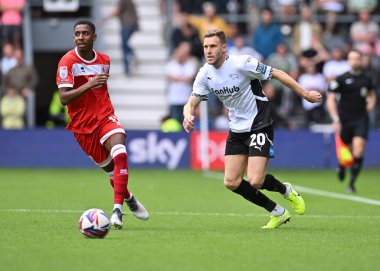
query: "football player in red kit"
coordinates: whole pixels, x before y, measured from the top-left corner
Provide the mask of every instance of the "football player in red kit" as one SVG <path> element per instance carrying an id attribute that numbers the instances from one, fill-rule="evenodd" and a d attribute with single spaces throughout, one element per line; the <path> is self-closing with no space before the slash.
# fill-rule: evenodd
<path id="1" fill-rule="evenodd" d="M 114 109 L 108 94 L 107 80 L 109 76 L 110 60 L 108 56 L 94 50 L 93 45 L 97 37 L 94 24 L 88 20 L 80 20 L 74 26 L 74 40 L 76 47 L 64 55 L 58 65 L 56 80 L 58 87 L 60 100 L 63 105 L 67 105 L 70 121 L 66 128 L 72 131 L 78 143 L 88 156 L 100 167 L 107 172 L 110 177 L 110 182 L 114 190 L 114 202 L 113 213 L 111 217 L 111 223 L 118 229 L 122 229 L 122 206 L 124 201 L 135 216 L 142 220 L 146 220 L 150 217 L 143 205 L 128 190 L 128 174 L 127 153 L 125 145 L 125 132 L 118 119 L 114 114 Z"/>

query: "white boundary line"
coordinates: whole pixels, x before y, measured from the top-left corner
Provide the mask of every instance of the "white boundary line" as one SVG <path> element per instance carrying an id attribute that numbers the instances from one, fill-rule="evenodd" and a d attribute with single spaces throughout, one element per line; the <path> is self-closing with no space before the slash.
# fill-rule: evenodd
<path id="1" fill-rule="evenodd" d="M 254 213 L 220 213 L 216 212 L 212 213 L 202 212 L 165 212 L 158 211 L 150 213 L 153 215 L 162 216 L 192 216 L 215 217 L 266 217 L 269 215 L 262 213 L 264 214 Z M 70 210 L 48 209 L 0 209 L 0 212 L 6 212 L 29 213 L 70 213 L 81 214 L 84 210 Z M 380 216 L 356 215 L 307 215 L 303 216 L 296 216 L 299 218 L 316 218 L 337 219 L 380 219 Z"/>
<path id="2" fill-rule="evenodd" d="M 341 199 L 358 202 L 367 204 L 380 206 L 380 201 L 372 199 L 356 196 L 342 194 L 320 190 L 305 187 L 299 186 L 294 186 L 298 189 L 296 190 L 299 191 L 303 193 L 306 193 L 316 195 L 333 198 Z"/>
<path id="3" fill-rule="evenodd" d="M 333 192 L 326 191 L 309 188 L 301 186 L 295 186 L 296 189 L 300 192 L 315 195 L 326 197 L 334 198 L 352 201 L 371 205 L 375 205 L 380 206 L 380 201 L 372 199 L 356 196 L 341 194 Z M 224 174 L 217 172 L 209 172 L 204 174 L 205 177 L 209 178 L 218 179 L 223 178 Z"/>

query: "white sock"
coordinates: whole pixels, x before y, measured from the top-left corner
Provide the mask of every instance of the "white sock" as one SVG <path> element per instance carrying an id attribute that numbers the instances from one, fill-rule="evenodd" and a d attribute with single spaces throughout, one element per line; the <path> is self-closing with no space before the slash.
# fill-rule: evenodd
<path id="1" fill-rule="evenodd" d="M 271 211 L 271 214 L 275 216 L 282 216 L 280 215 L 284 214 L 285 210 L 286 209 L 281 206 L 277 204 L 276 203 L 275 209 L 274 207 L 273 211 Z"/>
<path id="2" fill-rule="evenodd" d="M 283 194 L 284 198 L 286 198 L 291 194 L 292 190 L 290 186 L 285 184 L 286 188 L 286 192 Z"/>
<path id="3" fill-rule="evenodd" d="M 122 211 L 122 205 L 120 204 L 114 204 L 114 209 L 116 209 L 116 208 L 120 210 L 121 213 Z"/>

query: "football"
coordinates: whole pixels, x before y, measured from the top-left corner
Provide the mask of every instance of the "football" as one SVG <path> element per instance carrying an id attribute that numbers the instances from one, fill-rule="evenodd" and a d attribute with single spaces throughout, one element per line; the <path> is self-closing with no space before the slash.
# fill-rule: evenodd
<path id="1" fill-rule="evenodd" d="M 96 208 L 91 209 L 87 210 L 81 215 L 79 222 L 79 228 L 81 232 L 85 237 L 92 238 L 103 238 L 107 235 L 109 231 L 111 226 L 110 219 L 106 212 L 100 209 Z"/>

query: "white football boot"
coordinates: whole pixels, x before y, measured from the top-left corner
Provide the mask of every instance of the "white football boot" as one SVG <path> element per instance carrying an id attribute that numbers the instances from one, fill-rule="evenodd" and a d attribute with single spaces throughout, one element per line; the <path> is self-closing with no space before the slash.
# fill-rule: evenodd
<path id="1" fill-rule="evenodd" d="M 125 201 L 130 210 L 135 217 L 141 220 L 148 220 L 149 218 L 149 214 L 148 212 L 140 202 L 131 194 L 131 198 L 129 200 L 125 199 Z"/>
<path id="2" fill-rule="evenodd" d="M 113 211 L 111 218 L 110 217 L 111 225 L 112 225 L 116 228 L 114 229 L 122 229 L 123 225 L 122 220 L 122 214 L 120 210 L 121 209 L 115 208 Z"/>

